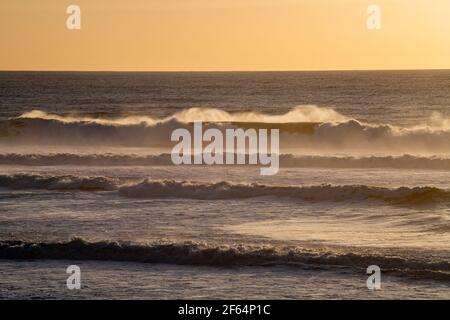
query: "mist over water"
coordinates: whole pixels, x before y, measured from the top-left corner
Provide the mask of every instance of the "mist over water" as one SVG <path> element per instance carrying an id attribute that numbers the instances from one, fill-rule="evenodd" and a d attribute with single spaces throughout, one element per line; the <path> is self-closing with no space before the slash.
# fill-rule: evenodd
<path id="1" fill-rule="evenodd" d="M 279 128 L 281 132 L 281 148 L 290 148 L 300 152 L 305 149 L 321 152 L 346 151 L 350 153 L 360 151 L 370 155 L 375 152 L 383 152 L 391 154 L 406 153 L 425 153 L 429 154 L 450 153 L 450 134 L 449 119 L 445 118 L 439 113 L 433 113 L 427 121 L 411 127 L 402 127 L 385 124 L 364 123 L 340 114 L 333 109 L 314 106 L 298 106 L 281 115 L 270 115 L 257 112 L 231 113 L 217 109 L 190 108 L 161 119 L 144 116 L 125 117 L 112 119 L 84 117 L 62 116 L 35 110 L 23 114 L 17 118 L 2 121 L 1 126 L 0 146 L 35 145 L 69 147 L 85 146 L 116 147 L 128 148 L 132 147 L 145 148 L 167 147 L 169 151 L 173 144 L 170 139 L 172 132 L 179 127 L 193 131 L 193 121 L 201 121 L 205 123 L 206 128 L 217 128 L 224 134 L 226 128 Z"/>

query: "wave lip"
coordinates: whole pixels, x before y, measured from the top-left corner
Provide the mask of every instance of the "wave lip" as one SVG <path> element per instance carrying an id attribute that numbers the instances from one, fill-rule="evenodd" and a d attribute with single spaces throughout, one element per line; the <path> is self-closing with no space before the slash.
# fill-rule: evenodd
<path id="1" fill-rule="evenodd" d="M 280 115 L 265 114 L 258 112 L 228 112 L 224 110 L 215 108 L 199 108 L 197 107 L 186 109 L 164 118 L 156 118 L 148 116 L 127 116 L 120 118 L 113 119 L 95 118 L 83 116 L 64 116 L 53 114 L 38 110 L 32 110 L 21 115 L 18 119 L 31 119 L 54 120 L 67 123 L 73 123 L 80 122 L 115 125 L 127 125 L 142 124 L 153 125 L 159 122 L 164 122 L 174 120 L 183 123 L 190 123 L 195 121 L 228 123 L 233 122 L 280 123 L 324 122 L 340 122 L 349 120 L 349 118 L 337 112 L 332 108 L 320 107 L 313 105 L 301 105 L 293 108 L 284 114 Z"/>
<path id="2" fill-rule="evenodd" d="M 179 128 L 192 129 L 192 122 L 197 121 L 205 122 L 207 126 L 222 129 L 235 126 L 239 123 L 268 124 L 276 124 L 290 128 L 291 126 L 298 127 L 300 131 L 310 131 L 310 123 L 328 121 L 345 121 L 346 117 L 329 108 L 320 108 L 316 106 L 299 106 L 282 115 L 272 115 L 255 112 L 230 113 L 220 109 L 202 108 L 190 108 L 164 118 L 155 118 L 148 116 L 129 116 L 116 119 L 110 119 L 56 115 L 37 110 L 30 111 L 17 118 L 0 122 L 0 142 L 8 144 L 74 146 L 86 145 L 132 147 L 166 147 L 174 145 L 170 140 L 171 134 L 174 130 Z"/>
<path id="3" fill-rule="evenodd" d="M 202 200 L 239 199 L 270 196 L 275 197 L 285 197 L 309 201 L 346 201 L 379 200 L 395 204 L 428 204 L 432 203 L 450 201 L 450 191 L 432 187 L 404 187 L 393 189 L 360 185 L 351 185 L 337 186 L 329 185 L 307 186 L 274 186 L 258 184 L 234 184 L 226 181 L 215 183 L 202 183 L 186 181 L 164 180 L 151 180 L 147 179 L 139 183 L 120 187 L 118 192 L 126 197 L 137 198 L 186 198 Z"/>
<path id="4" fill-rule="evenodd" d="M 199 244 L 195 243 L 156 243 L 145 245 L 103 241 L 99 242 L 89 242 L 78 238 L 67 242 L 39 243 L 16 241 L 0 241 L 0 259 L 21 259 L 84 260 L 119 261 L 150 263 L 160 263 L 184 265 L 219 266 L 225 267 L 236 266 L 266 266 L 283 265 L 302 268 L 315 267 L 331 268 L 336 267 L 348 267 L 364 270 L 370 265 L 379 265 L 384 272 L 389 272 L 403 276 L 418 278 L 425 278 L 446 281 L 450 281 L 450 262 L 446 260 L 425 261 L 397 256 L 379 256 L 367 254 L 347 253 L 338 253 L 308 250 L 296 247 L 289 247 L 281 248 L 239 245 L 235 246 Z"/>

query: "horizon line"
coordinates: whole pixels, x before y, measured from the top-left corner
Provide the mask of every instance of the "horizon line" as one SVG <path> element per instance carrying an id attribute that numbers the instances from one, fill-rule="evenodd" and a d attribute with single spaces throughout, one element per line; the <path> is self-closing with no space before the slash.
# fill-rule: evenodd
<path id="1" fill-rule="evenodd" d="M 407 68 L 403 69 L 398 69 L 313 69 L 295 70 L 297 69 L 289 70 L 278 70 L 274 69 L 266 70 L 52 70 L 14 69 L 0 69 L 0 72 L 56 72 L 54 73 L 60 72 L 87 73 L 91 72 L 106 73 L 245 73 L 282 72 L 369 72 L 392 71 L 449 71 L 450 68 L 427 68 L 411 69 Z"/>

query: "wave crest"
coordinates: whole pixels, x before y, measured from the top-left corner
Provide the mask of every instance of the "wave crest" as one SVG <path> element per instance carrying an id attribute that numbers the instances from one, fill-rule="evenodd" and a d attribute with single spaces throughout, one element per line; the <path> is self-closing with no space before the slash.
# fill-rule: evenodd
<path id="1" fill-rule="evenodd" d="M 200 183 L 196 182 L 168 180 L 154 181 L 147 179 L 140 183 L 121 187 L 119 191 L 123 196 L 134 198 L 158 198 L 162 197 L 177 198 L 186 198 L 204 200 L 237 199 L 260 197 L 285 197 L 309 201 L 347 201 L 380 200 L 390 203 L 407 204 L 423 204 L 450 201 L 450 191 L 432 187 L 404 187 L 393 189 L 360 185 L 352 185 L 336 186 L 330 185 L 308 186 L 274 186 L 258 184 L 234 184 L 226 181 L 215 183 Z"/>
<path id="2" fill-rule="evenodd" d="M 62 116 L 38 110 L 34 110 L 23 114 L 18 118 L 27 119 L 36 119 L 55 120 L 67 123 L 82 122 L 117 125 L 125 125 L 142 124 L 153 125 L 159 122 L 165 122 L 173 120 L 183 123 L 191 123 L 196 121 L 209 122 L 246 122 L 269 123 L 291 123 L 314 122 L 339 122 L 348 121 L 349 118 L 337 112 L 331 108 L 320 107 L 313 105 L 301 105 L 293 108 L 286 113 L 281 115 L 274 115 L 257 112 L 228 112 L 224 110 L 212 108 L 198 108 L 198 107 L 186 109 L 164 118 L 158 118 L 147 116 L 127 116 L 120 118 L 107 119 L 75 116 Z"/>
<path id="3" fill-rule="evenodd" d="M 405 152 L 450 153 L 450 131 L 449 120 L 440 115 L 433 115 L 426 124 L 406 128 L 385 124 L 368 124 L 347 117 L 329 108 L 322 108 L 315 106 L 299 106 L 281 115 L 272 115 L 254 112 L 238 113 L 231 113 L 218 109 L 193 108 L 181 111 L 165 118 L 154 118 L 147 116 L 132 116 L 115 119 L 102 119 L 85 117 L 63 116 L 48 114 L 41 111 L 31 111 L 16 119 L 7 120 L 0 123 L 0 142 L 9 145 L 101 146 L 130 147 L 169 147 L 174 144 L 169 140 L 174 129 L 181 128 L 192 130 L 192 121 L 204 121 L 205 127 L 213 127 L 222 130 L 232 127 L 255 128 L 280 128 L 281 148 L 290 148 L 320 150 L 378 151 L 397 152 Z"/>
<path id="4" fill-rule="evenodd" d="M 404 276 L 425 278 L 446 281 L 450 281 L 450 262 L 446 260 L 423 261 L 411 258 L 396 256 L 378 256 L 370 254 L 356 253 L 341 253 L 321 251 L 315 251 L 297 247 L 283 247 L 235 245 L 235 246 L 198 243 L 154 243 L 145 245 L 104 241 L 100 242 L 89 242 L 78 238 L 67 242 L 39 243 L 16 241 L 0 241 L 0 259 L 49 259 L 125 261 L 147 263 L 159 263 L 187 265 L 219 266 L 223 267 L 238 266 L 264 266 L 283 265 L 304 268 L 319 267 L 324 268 L 345 267 L 355 268 L 363 270 L 370 265 L 379 265 L 384 272 L 389 272 Z"/>

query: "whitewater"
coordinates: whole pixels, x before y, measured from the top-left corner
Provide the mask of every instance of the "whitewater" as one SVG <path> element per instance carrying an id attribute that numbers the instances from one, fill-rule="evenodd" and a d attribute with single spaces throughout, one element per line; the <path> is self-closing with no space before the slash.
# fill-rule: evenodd
<path id="1" fill-rule="evenodd" d="M 46 113 L 42 111 L 33 111 L 25 113 L 16 118 L 5 120 L 0 123 L 0 143 L 6 146 L 33 145 L 72 147 L 88 146 L 134 148 L 160 148 L 173 146 L 170 136 L 173 131 L 180 128 L 187 129 L 192 135 L 194 121 L 206 122 L 205 130 L 212 128 L 219 129 L 224 133 L 227 128 L 280 128 L 281 147 L 288 149 L 313 150 L 317 152 L 343 151 L 371 153 L 375 152 L 406 153 L 450 153 L 450 119 L 445 118 L 439 113 L 433 113 L 427 121 L 410 127 L 402 127 L 386 124 L 373 124 L 347 118 L 332 109 L 315 106 L 298 106 L 282 115 L 274 116 L 258 113 L 242 113 L 232 114 L 221 110 L 192 108 L 162 119 L 147 117 L 127 117 L 115 119 L 63 116 Z"/>

